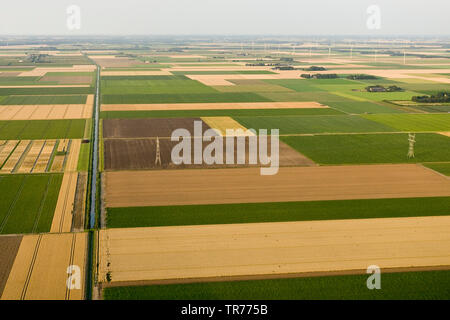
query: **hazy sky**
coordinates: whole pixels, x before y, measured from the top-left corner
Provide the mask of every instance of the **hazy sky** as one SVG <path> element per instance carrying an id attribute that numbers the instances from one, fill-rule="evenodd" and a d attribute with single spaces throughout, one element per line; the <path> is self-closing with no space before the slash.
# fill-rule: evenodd
<path id="1" fill-rule="evenodd" d="M 133 34 L 138 35 L 189 35 L 193 34 L 248 35 L 254 34 L 289 35 L 450 35 L 450 20 L 448 16 L 450 9 L 450 1 L 444 0 L 281 0 L 93 0 L 2 0 L 0 6 L 0 34 L 36 35 L 34 34 L 113 35 Z M 81 10 L 81 29 L 70 31 L 67 26 L 67 8 L 71 5 L 78 5 Z M 367 8 L 371 5 L 378 5 L 380 9 L 380 29 L 368 29 L 367 24 L 368 17 Z"/>

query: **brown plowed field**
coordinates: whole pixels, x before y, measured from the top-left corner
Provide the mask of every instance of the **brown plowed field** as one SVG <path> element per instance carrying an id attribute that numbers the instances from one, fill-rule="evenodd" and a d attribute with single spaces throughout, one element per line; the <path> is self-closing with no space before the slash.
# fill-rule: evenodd
<path id="1" fill-rule="evenodd" d="M 13 264 L 23 236 L 1 236 L 0 239 L 0 297 L 1 297 L 3 290 L 5 286 Z"/>
<path id="2" fill-rule="evenodd" d="M 100 231 L 100 280 L 104 282 L 109 271 L 113 282 L 126 281 L 200 278 L 287 274 L 311 272 L 333 272 L 349 270 L 363 270 L 372 265 L 377 265 L 381 268 L 433 267 L 450 265 L 450 216 L 430 217 L 314 221 L 224 225 L 149 228 L 113 229 Z"/>
<path id="3" fill-rule="evenodd" d="M 173 131 L 180 128 L 187 129 L 192 136 L 194 133 L 194 121 L 202 121 L 202 132 L 210 128 L 199 118 L 152 118 L 150 119 L 107 119 L 103 120 L 103 134 L 104 138 L 130 138 L 153 137 L 170 137 Z"/>
<path id="4" fill-rule="evenodd" d="M 178 142 L 165 138 L 166 139 L 159 139 L 160 147 L 161 165 L 155 164 L 156 156 L 156 139 L 106 139 L 104 142 L 104 161 L 105 170 L 134 170 L 157 169 L 206 168 L 216 168 L 248 166 L 249 152 L 249 147 L 248 138 L 246 138 L 245 160 L 245 164 L 238 165 L 236 157 L 237 153 L 237 139 L 234 137 L 234 164 L 217 164 L 209 165 L 205 164 L 195 165 L 175 165 L 171 160 L 171 152 L 173 148 Z M 279 146 L 280 166 L 314 166 L 314 162 L 293 149 L 291 147 L 280 141 Z M 222 159 L 225 160 L 227 140 L 224 138 L 223 155 Z M 202 143 L 203 149 L 212 142 L 207 141 Z M 270 139 L 268 139 L 268 151 L 270 156 Z M 192 147 L 191 159 L 194 160 L 194 152 Z M 193 147 L 195 139 L 191 139 L 191 144 Z"/>
<path id="5" fill-rule="evenodd" d="M 178 170 L 128 171 L 106 173 L 106 207 L 206 204 L 267 202 L 362 199 L 450 196 L 450 180 L 419 165 L 407 164 L 403 165 L 375 165 L 308 167 L 282 167 L 276 175 L 262 176 L 257 168 Z"/>

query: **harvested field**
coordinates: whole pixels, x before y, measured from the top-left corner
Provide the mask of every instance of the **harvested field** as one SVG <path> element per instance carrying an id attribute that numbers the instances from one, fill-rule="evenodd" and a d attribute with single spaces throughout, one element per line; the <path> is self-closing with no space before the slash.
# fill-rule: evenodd
<path id="1" fill-rule="evenodd" d="M 15 140 L 9 140 L 0 152 L 0 165 L 9 157 L 7 162 L 0 172 L 5 173 L 10 173 L 14 172 L 21 173 L 39 173 L 46 172 L 47 167 L 53 153 L 56 140 L 45 140 L 22 141 L 14 151 L 11 155 L 11 153 L 15 145 L 19 142 Z"/>
<path id="2" fill-rule="evenodd" d="M 44 145 L 45 141 L 41 140 L 34 140 L 36 141 L 32 141 L 32 144 L 27 153 L 21 165 L 17 170 L 18 173 L 30 173 L 33 169 L 36 162 L 39 156 Z"/>
<path id="3" fill-rule="evenodd" d="M 63 169 L 65 157 L 65 155 L 56 155 L 54 158 L 50 172 L 61 172 Z"/>
<path id="4" fill-rule="evenodd" d="M 142 62 L 138 60 L 125 57 L 105 56 L 90 56 L 90 58 L 100 65 L 102 69 L 107 68 L 121 68 L 132 67 L 136 65 L 142 64 Z"/>
<path id="5" fill-rule="evenodd" d="M 84 280 L 86 267 L 87 233 L 78 233 L 74 234 L 68 233 L 66 234 L 52 234 L 24 236 L 20 245 L 18 252 L 1 298 L 3 300 L 80 300 L 84 298 Z M 81 273 L 81 285 L 80 289 L 68 289 L 67 284 L 68 275 L 67 268 L 72 265 L 79 266 Z"/>
<path id="6" fill-rule="evenodd" d="M 33 76 L 40 76 L 38 77 L 44 76 L 49 72 L 89 72 L 97 70 L 95 65 L 75 65 L 71 67 L 59 68 L 49 68 L 37 67 L 30 71 L 26 71 L 19 74 L 20 77 Z"/>
<path id="7" fill-rule="evenodd" d="M 39 82 L 55 82 L 59 84 L 60 85 L 67 85 L 86 84 L 91 85 L 92 83 L 93 76 L 86 75 L 80 76 L 69 76 L 59 75 L 61 76 L 55 75 L 48 75 L 48 74 L 39 79 Z"/>
<path id="8" fill-rule="evenodd" d="M 13 172 L 20 163 L 23 158 L 22 158 L 28 147 L 32 142 L 29 140 L 23 140 L 19 142 L 17 146 L 14 150 L 10 155 L 8 159 L 4 164 L 0 171 L 2 173 L 9 173 Z"/>
<path id="9" fill-rule="evenodd" d="M 170 137 L 173 131 L 180 128 L 188 130 L 193 137 L 194 133 L 194 121 L 202 121 L 202 132 L 203 132 L 210 128 L 199 118 L 169 118 L 165 119 L 161 118 L 155 118 L 153 119 L 107 119 L 103 120 L 103 135 L 105 139 L 110 138 L 129 138 L 152 137 Z"/>
<path id="10" fill-rule="evenodd" d="M 12 267 L 18 250 L 21 242 L 22 238 L 21 236 L 1 236 L 0 239 L 0 297 L 1 297 L 3 290 L 5 286 Z"/>
<path id="11" fill-rule="evenodd" d="M 59 139 L 58 149 L 57 147 L 57 152 L 64 152 L 68 151 L 68 147 L 70 140 L 68 139 L 61 139 L 60 141 Z"/>
<path id="12" fill-rule="evenodd" d="M 50 231 L 52 233 L 67 232 L 71 231 L 74 206 L 78 176 L 78 172 L 69 172 L 64 174 L 60 190 L 52 223 Z"/>
<path id="13" fill-rule="evenodd" d="M 241 276 L 243 280 L 247 276 L 314 272 L 361 271 L 374 264 L 383 268 L 432 267 L 450 265 L 450 257 L 447 250 L 450 245 L 450 216 L 432 217 L 341 220 L 201 226 L 118 229 L 100 230 L 100 280 L 105 282 L 108 271 L 113 282 L 148 280 L 177 280 L 189 279 L 194 282 L 202 278 Z"/>
<path id="14" fill-rule="evenodd" d="M 46 172 L 52 155 L 55 148 L 56 142 L 55 140 L 49 140 L 47 141 L 46 141 L 44 146 L 35 165 L 33 170 L 31 171 L 34 173 L 39 173 Z"/>
<path id="15" fill-rule="evenodd" d="M 276 175 L 262 176 L 257 168 L 204 170 L 144 171 L 106 172 L 106 207 L 146 206 L 200 204 L 240 203 L 327 200 L 398 198 L 440 196 L 450 196 L 450 180 L 440 175 L 418 165 L 363 165 L 359 166 L 325 167 L 282 167 Z"/>
<path id="16" fill-rule="evenodd" d="M 187 165 L 183 164 L 177 165 L 171 161 L 171 152 L 173 148 L 179 142 L 173 142 L 168 139 L 159 139 L 160 147 L 161 164 L 156 163 L 156 139 L 106 139 L 104 142 L 104 164 L 105 170 L 134 170 L 157 169 L 213 168 L 259 166 L 262 164 L 249 165 L 249 144 L 247 138 L 245 142 L 245 160 L 243 164 L 237 164 L 237 139 L 233 139 L 234 143 L 234 164 L 214 164 L 210 165 L 204 164 L 195 164 Z M 313 166 L 315 163 L 290 147 L 282 142 L 279 143 L 279 156 L 280 166 Z M 223 154 L 225 159 L 227 142 L 225 138 L 223 149 Z M 202 142 L 202 151 L 211 142 Z M 270 138 L 268 141 L 268 150 L 271 151 Z M 193 149 L 190 158 L 194 159 Z M 194 138 L 190 144 L 194 146 Z"/>
<path id="17" fill-rule="evenodd" d="M 168 104 L 126 104 L 122 105 L 118 104 L 114 105 L 103 104 L 101 107 L 101 111 L 145 111 L 168 110 L 221 110 L 244 109 L 302 109 L 323 108 L 327 108 L 329 107 L 316 102 L 257 102 L 253 103 L 249 102 L 250 103 L 190 103 Z"/>
<path id="18" fill-rule="evenodd" d="M 65 172 L 72 172 L 77 171 L 77 166 L 80 152 L 81 144 L 81 140 L 79 139 L 73 139 L 75 140 L 71 140 L 70 145 L 69 153 L 67 157 L 66 163 Z"/>
<path id="19" fill-rule="evenodd" d="M 92 106 L 87 105 L 72 105 L 68 104 L 69 105 L 4 105 L 0 106 L 0 120 L 41 120 L 76 119 L 86 119 L 92 117 Z"/>
<path id="20" fill-rule="evenodd" d="M 233 134 L 233 136 L 255 136 L 255 134 L 250 132 L 246 132 L 248 128 L 246 128 L 233 119 L 229 117 L 201 117 L 201 120 L 205 122 L 208 126 L 216 131 L 218 135 L 227 136 L 227 130 L 242 130 L 244 134 Z"/>
<path id="21" fill-rule="evenodd" d="M 19 141 L 15 140 L 10 140 L 0 146 L 0 168 L 8 158 L 11 153 L 17 145 Z"/>

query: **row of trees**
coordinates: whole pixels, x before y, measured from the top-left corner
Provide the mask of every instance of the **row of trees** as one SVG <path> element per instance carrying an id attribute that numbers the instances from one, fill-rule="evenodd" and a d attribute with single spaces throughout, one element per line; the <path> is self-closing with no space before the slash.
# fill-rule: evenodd
<path id="1" fill-rule="evenodd" d="M 412 97 L 412 101 L 422 103 L 446 103 L 450 102 L 450 94 L 447 92 L 438 92 L 437 94 L 429 96 L 414 96 Z"/>
<path id="2" fill-rule="evenodd" d="M 307 79 L 334 79 L 338 78 L 338 75 L 336 74 L 301 74 L 301 77 Z"/>

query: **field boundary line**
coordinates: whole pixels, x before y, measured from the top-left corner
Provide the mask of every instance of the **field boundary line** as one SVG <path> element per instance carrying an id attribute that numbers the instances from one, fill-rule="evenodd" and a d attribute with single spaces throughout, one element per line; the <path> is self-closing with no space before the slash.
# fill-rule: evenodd
<path id="1" fill-rule="evenodd" d="M 74 256 L 76 241 L 76 233 L 73 233 L 72 236 L 72 240 L 70 253 L 69 262 L 69 266 L 72 266 L 73 264 Z M 70 300 L 70 294 L 71 290 L 68 285 L 67 285 L 65 289 L 65 300 Z"/>
<path id="2" fill-rule="evenodd" d="M 53 180 L 54 175 L 51 175 L 47 182 L 46 189 L 39 208 L 37 218 L 36 216 L 34 224 L 33 226 L 32 233 L 35 233 L 36 231 L 37 226 L 39 222 L 45 202 L 46 201 L 50 185 Z"/>
<path id="3" fill-rule="evenodd" d="M 40 246 L 42 236 L 41 233 L 38 237 L 30 265 L 21 295 L 21 300 L 24 300 L 26 295 L 31 277 L 34 267 Z"/>

